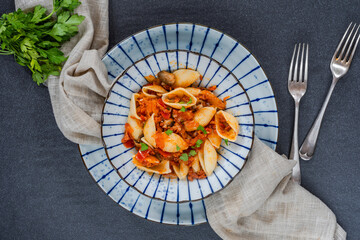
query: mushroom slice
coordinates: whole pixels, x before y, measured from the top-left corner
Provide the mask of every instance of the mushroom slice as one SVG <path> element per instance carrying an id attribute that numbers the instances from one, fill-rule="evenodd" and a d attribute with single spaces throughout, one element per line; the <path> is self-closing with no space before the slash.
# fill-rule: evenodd
<path id="1" fill-rule="evenodd" d="M 239 132 L 239 125 L 237 119 L 232 115 L 224 111 L 220 111 L 216 113 L 215 118 L 215 122 L 217 134 L 222 138 L 224 139 L 228 139 L 230 141 L 236 141 L 237 136 Z"/>
<path id="2" fill-rule="evenodd" d="M 164 88 L 158 85 L 147 85 L 149 86 L 144 86 L 142 89 L 143 94 L 147 97 L 152 98 L 156 98 L 158 93 L 162 95 L 163 94 L 167 92 Z"/>
<path id="3" fill-rule="evenodd" d="M 188 108 L 193 106 L 196 104 L 197 100 L 194 96 L 183 88 L 177 88 L 172 91 L 162 95 L 162 99 L 165 104 L 176 109 L 180 109 L 183 107 Z M 186 102 L 181 100 L 181 99 L 185 99 L 183 98 L 188 99 Z"/>
<path id="4" fill-rule="evenodd" d="M 222 139 L 221 138 L 217 133 L 216 131 L 211 131 L 207 136 L 208 139 L 215 148 L 218 149 L 220 147 Z"/>
<path id="5" fill-rule="evenodd" d="M 135 156 L 134 156 L 132 161 L 135 166 L 139 169 L 150 173 L 165 174 L 171 173 L 170 163 L 168 160 L 164 160 L 160 162 L 161 163 L 157 165 L 152 167 L 146 167 L 140 164 L 142 163 L 138 161 Z"/>
<path id="6" fill-rule="evenodd" d="M 205 126 L 209 124 L 216 112 L 216 109 L 213 107 L 203 107 L 194 114 L 194 121 L 199 124 L 184 124 L 186 132 L 187 131 L 193 131 L 197 129 L 198 125 Z"/>
<path id="7" fill-rule="evenodd" d="M 171 153 L 180 151 L 185 150 L 188 148 L 188 144 L 186 143 L 182 137 L 175 133 L 170 133 L 172 134 L 168 135 L 164 132 L 160 133 L 156 133 L 155 138 L 156 142 L 156 146 L 162 150 L 166 152 L 171 152 Z"/>
<path id="8" fill-rule="evenodd" d="M 175 82 L 173 85 L 173 87 L 187 87 L 189 86 L 196 81 L 200 79 L 200 74 L 196 71 L 189 69 L 180 69 L 173 72 L 173 73 L 175 76 Z"/>
<path id="9" fill-rule="evenodd" d="M 189 166 L 187 164 L 182 161 L 180 161 L 179 166 L 175 165 L 173 165 L 173 168 L 175 173 L 178 177 L 180 179 L 185 179 L 187 175 L 189 170 Z"/>
<path id="10" fill-rule="evenodd" d="M 144 137 L 149 144 L 153 147 L 156 148 L 156 142 L 154 136 L 156 133 L 156 127 L 154 118 L 155 114 L 153 113 L 149 119 L 146 122 L 144 126 Z"/>

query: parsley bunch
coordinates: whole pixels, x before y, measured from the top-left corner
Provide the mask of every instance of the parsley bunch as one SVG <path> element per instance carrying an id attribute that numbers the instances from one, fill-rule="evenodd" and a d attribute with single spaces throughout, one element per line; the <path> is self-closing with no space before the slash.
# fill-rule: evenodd
<path id="1" fill-rule="evenodd" d="M 64 54 L 60 49 L 61 45 L 77 34 L 78 30 L 78 25 L 83 21 L 85 17 L 74 13 L 74 9 L 82 3 L 77 0 L 54 0 L 52 12 L 46 15 L 47 9 L 38 4 L 32 11 L 26 13 L 19 9 L 14 12 L 2 15 L 0 19 L 0 55 L 14 55 L 16 62 L 22 66 L 26 66 L 31 70 L 33 80 L 39 85 L 47 80 L 49 75 L 59 75 L 62 67 L 62 63 L 67 59 Z"/>

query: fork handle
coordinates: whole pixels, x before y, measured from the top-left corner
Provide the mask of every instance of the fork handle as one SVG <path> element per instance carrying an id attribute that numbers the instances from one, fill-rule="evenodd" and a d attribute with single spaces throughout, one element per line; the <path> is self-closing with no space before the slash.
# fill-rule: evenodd
<path id="1" fill-rule="evenodd" d="M 308 133 L 301 147 L 299 152 L 300 156 L 303 160 L 309 160 L 311 159 L 313 155 L 315 150 L 318 137 L 324 114 L 331 96 L 336 84 L 339 78 L 333 77 L 333 80 L 327 95 L 320 111 L 316 119 Z"/>
<path id="2" fill-rule="evenodd" d="M 298 124 L 299 112 L 299 108 L 300 100 L 296 101 L 295 102 L 295 112 L 294 123 L 293 136 L 291 148 L 289 158 L 296 161 L 296 165 L 294 167 L 292 171 L 292 180 L 300 184 L 301 180 L 300 168 L 299 161 L 299 155 L 298 136 Z"/>

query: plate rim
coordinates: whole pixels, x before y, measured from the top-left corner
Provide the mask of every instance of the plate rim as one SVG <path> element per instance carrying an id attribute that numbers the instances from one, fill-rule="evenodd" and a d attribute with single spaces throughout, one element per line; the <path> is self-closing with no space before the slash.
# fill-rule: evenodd
<path id="1" fill-rule="evenodd" d="M 109 195 L 106 192 L 97 182 L 94 177 L 90 172 L 85 163 L 85 161 L 82 155 L 80 144 L 77 144 L 78 150 L 84 166 L 86 169 L 91 178 L 101 190 L 103 192 L 111 199 L 113 203 L 120 207 L 129 212 L 129 210 L 127 209 L 119 203 L 118 203 Z M 200 222 L 192 224 L 174 224 L 165 222 L 161 222 L 157 221 L 147 218 L 145 218 L 137 214 L 138 213 L 130 212 L 132 213 L 139 218 L 144 219 L 148 221 L 153 222 L 157 224 L 162 224 L 172 226 L 181 226 L 188 227 L 197 226 L 203 224 L 208 223 L 207 218 L 206 216 L 206 222 Z M 180 202 L 176 202 L 177 204 L 181 204 Z M 206 214 L 206 210 L 204 207 L 205 211 L 205 215 Z M 149 197 L 145 195 L 143 195 L 146 197 Z M 168 202 L 174 204 L 176 203 Z M 107 160 L 110 162 L 108 158 Z"/>
<path id="2" fill-rule="evenodd" d="M 102 142 L 107 158 L 111 165 L 122 180 L 129 186 L 143 195 L 150 198 L 162 201 L 169 203 L 180 203 L 195 202 L 203 200 L 219 192 L 227 187 L 233 180 L 242 170 L 247 162 L 249 156 L 253 146 L 255 138 L 255 120 L 254 113 L 250 99 L 245 89 L 237 77 L 226 67 L 216 60 L 206 55 L 199 53 L 187 50 L 178 49 L 176 50 L 168 50 L 158 51 L 154 53 L 148 55 L 138 60 L 133 63 L 127 68 L 123 70 L 123 72 L 114 79 L 112 84 L 104 101 L 101 117 L 101 138 Z M 148 58 L 160 53 L 168 53 L 171 52 L 180 52 L 191 53 L 203 57 L 210 59 L 210 61 L 213 61 L 223 68 L 232 75 L 233 78 L 237 81 L 239 85 L 242 89 L 246 97 L 249 104 L 249 108 L 251 112 L 252 121 L 251 140 L 251 144 L 244 160 L 244 163 L 239 171 L 221 188 L 216 191 L 212 192 L 204 197 L 199 198 L 195 200 L 170 201 L 157 197 L 151 196 L 141 191 L 136 187 L 130 184 L 119 172 L 110 159 L 106 145 L 103 136 L 103 132 L 104 112 L 107 101 L 109 98 L 113 88 L 119 79 L 125 75 L 130 68 L 134 66 L 139 62 L 143 61 Z"/>
<path id="3" fill-rule="evenodd" d="M 274 96 L 274 101 L 277 112 L 276 113 L 276 123 L 279 128 L 279 121 L 278 106 L 274 89 L 264 69 L 257 58 L 244 44 L 225 32 L 218 29 L 209 25 L 205 25 L 200 23 L 190 22 L 184 22 L 180 21 L 178 22 L 173 22 L 162 24 L 158 24 L 147 27 L 132 34 L 127 36 L 117 43 L 106 52 L 101 59 L 102 61 L 107 57 L 109 53 L 115 49 L 119 44 L 130 39 L 134 36 L 147 30 L 155 29 L 156 28 L 165 26 L 181 24 L 188 25 L 193 25 L 211 29 L 220 33 L 236 42 L 250 53 L 251 55 L 259 65 L 263 73 L 268 81 L 267 81 L 271 89 L 271 91 Z M 273 150 L 275 151 L 278 149 L 279 131 L 277 127 L 276 134 L 276 143 L 272 143 L 274 144 L 274 146 Z M 115 77 L 113 81 L 115 81 Z M 254 117 L 255 119 L 255 114 Z"/>
<path id="4" fill-rule="evenodd" d="M 242 43 L 235 38 L 221 31 L 214 27 L 210 27 L 210 26 L 199 23 L 185 22 L 170 22 L 170 23 L 153 25 L 144 29 L 150 29 L 167 25 L 182 24 L 197 25 L 214 30 L 223 34 L 233 40 L 237 42 L 249 52 L 253 58 L 254 58 L 261 68 L 263 73 L 269 81 L 267 82 L 271 89 L 271 91 L 274 96 L 274 102 L 277 111 L 278 109 L 278 105 L 276 99 L 276 95 L 273 87 L 264 69 L 259 61 L 255 55 Z M 97 186 L 106 194 L 106 192 L 96 181 L 84 161 L 81 150 L 81 145 L 87 146 L 83 144 L 78 144 L 78 148 L 80 156 L 83 162 L 85 168 Z M 274 141 L 272 149 L 276 151 L 279 147 L 278 142 L 279 136 L 279 132 L 278 127 L 275 133 Z M 167 223 L 157 221 L 145 218 L 133 212 L 131 212 L 142 219 L 160 224 L 164 224 L 173 226 L 178 224 Z M 189 227 L 204 224 L 209 221 L 205 221 L 194 224 L 179 224 L 181 226 Z M 139 33 L 143 32 L 145 30 L 140 30 L 122 39 L 119 43 L 128 39 L 132 36 Z M 108 49 L 106 53 L 101 57 L 102 62 L 107 55 L 107 54 L 117 46 L 115 44 L 112 48 Z M 115 204 L 128 211 L 125 207 L 117 203 L 114 199 L 107 195 Z M 275 117 L 276 123 L 279 128 L 279 115 L 276 111 Z"/>

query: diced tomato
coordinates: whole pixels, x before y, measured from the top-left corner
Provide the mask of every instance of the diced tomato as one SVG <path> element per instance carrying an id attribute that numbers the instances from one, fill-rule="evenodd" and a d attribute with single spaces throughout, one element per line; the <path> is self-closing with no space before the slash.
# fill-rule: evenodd
<path id="1" fill-rule="evenodd" d="M 134 142 L 131 135 L 133 131 L 133 130 L 129 124 L 127 122 L 125 125 L 125 131 L 124 136 L 121 141 L 124 145 L 125 147 L 130 148 L 134 146 Z"/>
<path id="2" fill-rule="evenodd" d="M 161 100 L 163 99 L 158 99 L 158 103 L 162 106 L 166 108 L 166 107 L 165 103 Z"/>
<path id="3" fill-rule="evenodd" d="M 161 111 L 160 113 L 164 119 L 170 119 L 170 115 L 171 116 L 170 112 L 165 112 Z"/>
<path id="4" fill-rule="evenodd" d="M 137 160 L 142 161 L 148 156 L 149 156 L 150 150 L 141 151 L 139 150 L 137 154 L 135 156 Z"/>
<path id="5" fill-rule="evenodd" d="M 155 150 L 158 151 L 162 156 L 166 158 L 171 156 L 171 153 L 167 152 L 164 151 L 158 148 Z"/>
<path id="6" fill-rule="evenodd" d="M 127 148 L 131 148 L 135 146 L 134 141 L 133 140 L 129 140 L 123 143 L 123 145 Z"/>

